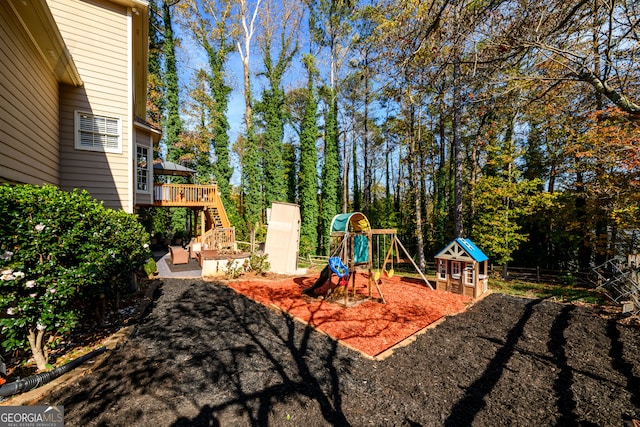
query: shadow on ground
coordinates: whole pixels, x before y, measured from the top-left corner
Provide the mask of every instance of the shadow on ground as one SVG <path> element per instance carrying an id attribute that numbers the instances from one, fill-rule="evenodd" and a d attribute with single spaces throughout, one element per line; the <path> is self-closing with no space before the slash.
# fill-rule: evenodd
<path id="1" fill-rule="evenodd" d="M 65 405 L 65 425 L 246 426 L 268 426 L 463 425 L 628 425 L 640 416 L 638 384 L 640 380 L 640 331 L 601 319 L 591 309 L 492 294 L 462 314 L 448 319 L 384 361 L 369 361 L 298 322 L 249 300 L 223 285 L 191 280 L 164 280 L 151 310 L 126 344 L 115 351 L 107 363 L 72 386 L 54 393 L 45 403 Z"/>

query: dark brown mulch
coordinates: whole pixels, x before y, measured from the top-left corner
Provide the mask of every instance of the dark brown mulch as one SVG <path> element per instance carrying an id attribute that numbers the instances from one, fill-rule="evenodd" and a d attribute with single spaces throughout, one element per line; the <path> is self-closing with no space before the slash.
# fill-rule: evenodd
<path id="1" fill-rule="evenodd" d="M 246 298 L 226 286 L 195 280 L 165 280 L 150 311 L 129 341 L 114 352 L 108 362 L 92 374 L 47 398 L 42 404 L 65 404 L 65 425 L 220 426 L 402 426 L 531 426 L 566 425 L 631 426 L 640 415 L 640 330 L 603 317 L 593 308 L 492 294 L 456 316 L 450 317 L 383 361 L 370 361 L 301 323 Z"/>

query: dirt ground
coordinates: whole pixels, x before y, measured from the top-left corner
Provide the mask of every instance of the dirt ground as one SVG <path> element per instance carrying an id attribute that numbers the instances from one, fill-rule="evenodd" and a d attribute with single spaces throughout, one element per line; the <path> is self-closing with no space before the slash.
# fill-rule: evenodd
<path id="1" fill-rule="evenodd" d="M 40 404 L 64 404 L 66 426 L 407 426 L 632 426 L 640 417 L 640 330 L 600 316 L 593 308 L 492 294 L 456 316 L 452 316 L 382 361 L 371 360 L 276 310 L 265 307 L 223 285 L 195 280 L 173 280 L 160 285 L 151 309 L 129 339 L 98 370 L 50 396 Z"/>

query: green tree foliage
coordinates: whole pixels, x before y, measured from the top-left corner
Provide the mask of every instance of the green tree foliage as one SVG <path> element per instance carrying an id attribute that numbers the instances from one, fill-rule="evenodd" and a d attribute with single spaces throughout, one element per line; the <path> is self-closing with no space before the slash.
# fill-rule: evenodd
<path id="1" fill-rule="evenodd" d="M 0 261 L 2 272 L 0 283 L 0 324 L 2 328 L 2 347 L 7 351 L 30 348 L 39 370 L 46 370 L 48 349 L 75 328 L 82 316 L 82 307 L 123 290 L 130 280 L 132 274 L 139 270 L 150 256 L 148 248 L 149 236 L 133 216 L 122 211 L 109 210 L 89 196 L 87 192 L 64 192 L 52 186 L 5 185 L 0 187 Z"/>
<path id="2" fill-rule="evenodd" d="M 278 87 L 274 88 L 272 87 L 264 91 L 262 101 L 258 108 L 263 115 L 265 124 L 265 130 L 263 136 L 263 146 L 262 148 L 263 166 L 265 181 L 265 205 L 269 207 L 272 202 L 285 200 L 286 194 L 286 184 L 285 179 L 282 142 L 284 134 L 284 91 Z"/>
<path id="3" fill-rule="evenodd" d="M 227 115 L 229 111 L 229 99 L 232 89 L 225 79 L 229 55 L 235 50 L 231 38 L 230 21 L 233 3 L 227 0 L 198 2 L 189 0 L 180 3 L 180 8 L 182 15 L 195 39 L 206 55 L 207 70 L 202 72 L 207 79 L 208 87 L 205 95 L 208 99 L 205 122 L 206 134 L 210 145 L 211 179 L 217 183 L 223 203 L 232 224 L 239 224 L 241 219 L 235 201 L 232 196 L 232 190 L 231 181 L 234 170 L 231 164 L 230 143 L 229 131 L 230 127 Z"/>
<path id="4" fill-rule="evenodd" d="M 539 193 L 538 186 L 543 182 L 539 179 L 529 180 L 512 180 L 497 176 L 487 176 L 480 179 L 475 189 L 476 193 L 477 215 L 474 219 L 474 225 L 472 237 L 475 241 L 482 242 L 482 247 L 486 254 L 497 264 L 503 265 L 513 260 L 512 255 L 529 236 L 522 231 L 519 221 L 533 213 L 537 209 L 543 209 L 552 203 L 554 196 L 548 193 Z"/>
<path id="5" fill-rule="evenodd" d="M 286 10 L 280 10 L 268 1 L 263 15 L 264 29 L 264 36 L 260 38 L 264 69 L 264 75 L 269 82 L 262 95 L 262 100 L 258 108 L 262 116 L 264 125 L 263 148 L 263 164 L 265 180 L 265 203 L 267 207 L 274 201 L 284 201 L 287 195 L 283 154 L 284 124 L 286 120 L 285 95 L 282 79 L 298 50 L 297 31 L 299 24 L 299 19 L 294 4 L 285 4 Z"/>
<path id="6" fill-rule="evenodd" d="M 164 128 L 164 138 L 168 153 L 168 159 L 175 162 L 181 161 L 185 151 L 181 144 L 180 137 L 183 130 L 183 124 L 180 115 L 179 87 L 178 80 L 178 72 L 176 60 L 176 45 L 177 41 L 174 35 L 171 10 L 172 6 L 168 0 L 164 0 L 163 7 L 164 39 L 165 67 L 166 103 L 167 111 Z"/>
<path id="7" fill-rule="evenodd" d="M 296 146 L 291 143 L 286 143 L 283 147 L 283 160 L 285 179 L 287 184 L 286 197 L 287 202 L 292 203 L 297 203 L 298 199 L 297 195 L 298 181 L 298 150 Z"/>
<path id="8" fill-rule="evenodd" d="M 338 143 L 337 108 L 337 102 L 331 91 L 328 96 L 329 107 L 325 119 L 323 163 L 321 175 L 321 191 L 320 216 L 322 236 L 329 236 L 331 222 L 333 218 L 339 211 L 340 170 L 338 152 L 339 152 Z M 330 249 L 323 243 L 326 243 L 323 239 L 319 245 L 325 252 Z"/>
<path id="9" fill-rule="evenodd" d="M 247 232 L 251 232 L 255 227 L 256 223 L 262 223 L 262 215 L 264 208 L 264 200 L 262 196 L 262 171 L 260 166 L 260 162 L 258 146 L 258 136 L 255 135 L 253 126 L 248 129 L 246 139 L 241 139 L 242 145 L 242 167 L 244 195 L 244 205 L 243 217 Z"/>
<path id="10" fill-rule="evenodd" d="M 609 3 L 598 1 L 573 3 L 492 1 L 448 2 L 442 0 L 361 2 L 336 0 L 307 0 L 309 48 L 316 56 L 319 69 L 311 85 L 300 77 L 296 54 L 290 57 L 292 72 L 281 74 L 282 34 L 293 37 L 293 31 L 278 31 L 261 9 L 260 19 L 243 21 L 252 28 L 223 24 L 241 15 L 249 19 L 248 2 L 181 0 L 203 12 L 186 20 L 212 64 L 226 64 L 227 54 L 240 56 L 244 66 L 250 50 L 231 52 L 225 40 L 259 39 L 264 61 L 257 70 L 243 69 L 242 77 L 228 72 L 227 66 L 209 67 L 212 113 L 206 120 L 223 124 L 228 114 L 226 98 L 215 95 L 218 82 L 227 97 L 234 78 L 234 85 L 256 83 L 262 94 L 255 123 L 249 116 L 235 150 L 243 170 L 240 176 L 242 190 L 236 197 L 245 221 L 260 220 L 265 204 L 282 196 L 301 205 L 303 226 L 302 251 L 324 253 L 331 218 L 342 209 L 367 209 L 374 227 L 395 227 L 411 253 L 428 260 L 459 232 L 469 236 L 497 262 L 585 269 L 608 257 L 638 251 L 638 167 L 636 162 L 638 94 L 640 45 L 635 29 L 640 3 L 626 0 Z M 212 156 L 215 179 L 222 182 L 227 161 L 217 141 Z M 261 0 L 265 10 L 289 11 L 286 0 Z M 220 129 L 208 125 L 209 139 L 224 138 L 229 131 L 228 123 Z M 243 221 L 231 218 L 236 227 L 254 226 Z M 317 104 L 315 87 L 323 87 Z M 190 131 L 196 130 L 201 122 L 192 121 Z M 245 96 L 245 105 L 251 109 L 251 96 Z M 319 127 L 322 140 L 317 148 Z M 324 115 L 317 120 L 319 106 Z"/>
<path id="11" fill-rule="evenodd" d="M 161 128 L 166 105 L 164 97 L 165 93 L 165 85 L 163 80 L 162 63 L 163 54 L 162 23 L 156 1 L 151 0 L 149 4 L 149 50 L 148 73 L 147 101 L 146 105 L 147 117 L 147 121 L 157 128 Z M 154 145 L 154 158 L 157 158 L 159 154 L 159 147 Z"/>
<path id="12" fill-rule="evenodd" d="M 299 200 L 301 213 L 300 254 L 315 254 L 318 244 L 318 188 L 317 165 L 318 159 L 316 143 L 318 136 L 317 113 L 317 103 L 314 84 L 314 76 L 316 72 L 313 57 L 307 54 L 303 59 L 308 73 L 307 94 L 300 134 L 300 169 Z"/>
<path id="13" fill-rule="evenodd" d="M 321 47 L 328 49 L 329 58 L 328 87 L 324 92 L 324 101 L 326 105 L 324 124 L 324 149 L 323 153 L 324 161 L 321 176 L 321 194 L 320 211 L 321 233 L 320 247 L 323 252 L 329 251 L 325 244 L 329 231 L 331 220 L 342 209 L 339 204 L 341 187 L 341 174 L 339 156 L 338 101 L 338 72 L 341 62 L 340 51 L 346 51 L 350 42 L 351 24 L 349 19 L 353 13 L 357 2 L 350 0 L 307 0 L 309 12 L 309 25 L 313 41 Z"/>

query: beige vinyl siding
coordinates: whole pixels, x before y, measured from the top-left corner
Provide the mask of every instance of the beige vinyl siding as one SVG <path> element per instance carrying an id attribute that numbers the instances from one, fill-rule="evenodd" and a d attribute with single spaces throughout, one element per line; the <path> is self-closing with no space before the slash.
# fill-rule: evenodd
<path id="1" fill-rule="evenodd" d="M 48 0 L 49 6 L 81 77 L 84 83 L 84 87 L 76 88 L 62 85 L 60 97 L 61 188 L 69 190 L 75 188 L 86 189 L 94 197 L 105 202 L 105 206 L 130 212 L 134 209 L 130 204 L 130 171 L 129 158 L 130 142 L 129 69 L 128 22 L 127 9 L 106 1 Z M 76 110 L 121 119 L 122 153 L 107 153 L 74 149 L 74 116 Z"/>
<path id="2" fill-rule="evenodd" d="M 49 183 L 59 185 L 58 128 L 59 124 L 58 109 L 58 83 L 53 73 L 7 3 L 0 6 L 0 76 L 0 181 L 37 184 Z"/>

